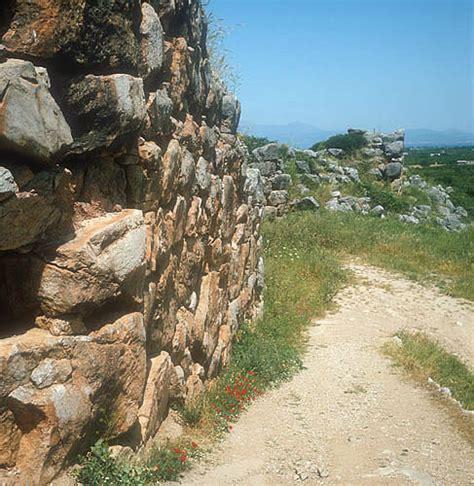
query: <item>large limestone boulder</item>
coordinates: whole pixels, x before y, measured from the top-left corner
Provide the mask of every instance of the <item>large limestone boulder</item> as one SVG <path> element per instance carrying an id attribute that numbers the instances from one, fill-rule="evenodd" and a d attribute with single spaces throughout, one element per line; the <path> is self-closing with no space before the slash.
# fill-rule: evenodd
<path id="1" fill-rule="evenodd" d="M 287 174 L 277 174 L 271 179 L 272 187 L 273 190 L 286 190 L 291 186 L 292 180 L 291 175 Z"/>
<path id="2" fill-rule="evenodd" d="M 404 145 L 403 141 L 395 141 L 393 142 L 387 143 L 384 147 L 384 151 L 386 155 L 390 158 L 399 158 L 403 156 L 404 146 Z"/>
<path id="3" fill-rule="evenodd" d="M 276 143 L 271 143 L 264 146 L 257 148 L 251 152 L 252 154 L 257 161 L 261 162 L 266 161 L 270 161 L 279 159 L 280 155 L 281 146 Z"/>
<path id="4" fill-rule="evenodd" d="M 222 118 L 221 129 L 225 132 L 235 133 L 239 124 L 241 112 L 240 102 L 237 99 L 233 94 L 228 93 L 223 96 L 221 112 Z"/>
<path id="5" fill-rule="evenodd" d="M 52 256 L 45 254 L 46 264 L 39 263 L 41 276 L 38 292 L 38 296 L 42 309 L 47 315 L 56 316 L 64 314 L 87 314 L 108 300 L 121 295 L 140 301 L 142 291 L 146 242 L 146 229 L 142 213 L 138 210 L 124 210 L 119 213 L 111 214 L 88 221 L 77 233 L 75 238 L 55 249 Z"/>
<path id="6" fill-rule="evenodd" d="M 19 472 L 11 484 L 48 484 L 75 456 L 78 452 L 85 451 L 107 424 L 109 437 L 115 437 L 128 431 L 136 424 L 145 382 L 146 367 L 145 348 L 145 334 L 142 314 L 132 313 L 115 320 L 105 320 L 99 330 L 87 336 L 69 337 L 54 337 L 45 331 L 34 329 L 19 337 L 9 338 L 0 342 L 0 368 L 2 379 L 0 383 L 0 417 L 4 418 L 0 426 L 1 444 L 5 436 L 11 441 L 0 456 Z M 4 479 L 0 474 L 0 484 Z"/>
<path id="7" fill-rule="evenodd" d="M 172 129 L 171 116 L 173 109 L 173 103 L 166 90 L 163 88 L 150 94 L 147 104 L 147 106 L 150 128 L 150 135 L 155 136 L 159 134 L 167 133 Z"/>
<path id="8" fill-rule="evenodd" d="M 219 286 L 220 276 L 218 272 L 212 272 L 203 277 L 200 288 L 199 299 L 192 324 L 191 334 L 194 347 L 209 361 L 211 358 L 218 340 L 219 328 L 222 323 L 223 318 L 222 311 L 224 302 L 225 303 L 223 290 Z"/>
<path id="9" fill-rule="evenodd" d="M 71 131 L 59 107 L 49 91 L 49 80 L 47 72 L 42 68 L 36 68 L 31 62 L 15 59 L 10 59 L 0 65 L 0 150 L 11 151 L 35 160 L 43 164 L 52 164 L 65 148 L 72 143 Z"/>
<path id="10" fill-rule="evenodd" d="M 386 178 L 390 180 L 394 180 L 400 178 L 402 174 L 403 169 L 403 165 L 399 162 L 391 162 L 386 165 L 385 170 L 385 174 Z"/>
<path id="11" fill-rule="evenodd" d="M 400 129 L 391 133 L 385 134 L 381 134 L 382 141 L 385 143 L 390 143 L 400 141 L 400 142 L 404 142 L 405 136 L 405 131 L 404 129 Z"/>
<path id="12" fill-rule="evenodd" d="M 7 177 L 10 197 L 0 202 L 0 251 L 13 250 L 41 241 L 45 235 L 58 235 L 69 232 L 71 228 L 71 216 L 72 210 L 71 191 L 72 175 L 67 169 L 56 168 L 36 173 L 26 184 L 22 185 L 20 171 L 13 184 L 10 176 Z M 22 188 L 12 194 L 16 185 Z M 7 190 L 4 182 L 4 191 Z"/>
<path id="13" fill-rule="evenodd" d="M 158 16 L 155 10 L 150 4 L 145 2 L 141 5 L 142 15 L 142 19 L 140 27 L 141 41 L 140 47 L 141 51 L 142 64 L 139 68 L 140 73 L 144 79 L 156 76 L 161 68 L 163 63 L 164 47 L 164 33 Z"/>
<path id="14" fill-rule="evenodd" d="M 264 188 L 263 181 L 259 169 L 253 168 L 249 168 L 247 171 L 247 175 L 244 186 L 244 191 L 249 197 L 250 204 L 260 204 L 265 201 Z"/>
<path id="15" fill-rule="evenodd" d="M 96 76 L 90 74 L 74 82 L 68 87 L 65 98 L 65 103 L 69 111 L 75 119 L 71 120 L 74 138 L 73 151 L 79 153 L 110 146 L 117 138 L 139 130 L 144 122 L 146 111 L 145 98 L 142 79 L 125 74 L 117 74 L 102 76 Z"/>
<path id="16" fill-rule="evenodd" d="M 156 434 L 160 425 L 166 417 L 170 389 L 170 385 L 173 369 L 173 365 L 170 357 L 168 353 L 163 351 L 158 357 L 152 358 L 149 371 L 142 404 L 139 410 L 138 414 L 141 432 L 141 440 L 145 443 Z"/>
<path id="17" fill-rule="evenodd" d="M 2 39 L 9 52 L 19 55 L 26 55 L 38 58 L 53 58 L 59 56 L 71 63 L 73 69 L 87 67 L 91 70 L 109 68 L 126 72 L 131 72 L 137 69 L 139 57 L 139 46 L 136 34 L 139 30 L 140 14 L 140 0 L 109 0 L 100 2 L 84 0 L 17 0 L 15 4 L 14 15 L 9 27 Z"/>
<path id="18" fill-rule="evenodd" d="M 18 192 L 18 187 L 11 172 L 7 169 L 3 167 L 0 167 L 0 202 L 5 199 Z"/>

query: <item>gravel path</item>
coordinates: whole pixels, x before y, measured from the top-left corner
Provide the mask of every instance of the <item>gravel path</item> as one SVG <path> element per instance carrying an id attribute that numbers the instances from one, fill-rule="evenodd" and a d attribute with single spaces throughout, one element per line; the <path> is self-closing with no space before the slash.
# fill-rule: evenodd
<path id="1" fill-rule="evenodd" d="M 183 480 L 184 485 L 222 486 L 231 485 L 253 486 L 270 485 L 474 485 L 474 450 L 457 428 L 449 411 L 426 390 L 405 379 L 380 352 L 381 347 L 400 328 L 421 329 L 441 340 L 448 349 L 458 353 L 473 366 L 474 360 L 474 309 L 471 303 L 449 297 L 378 269 L 360 265 L 350 265 L 358 277 L 358 284 L 342 291 L 337 298 L 338 310 L 319 321 L 315 321 L 309 332 L 309 343 L 304 370 L 291 381 L 255 402 L 235 426 L 233 430 L 205 461 L 194 468 Z"/>

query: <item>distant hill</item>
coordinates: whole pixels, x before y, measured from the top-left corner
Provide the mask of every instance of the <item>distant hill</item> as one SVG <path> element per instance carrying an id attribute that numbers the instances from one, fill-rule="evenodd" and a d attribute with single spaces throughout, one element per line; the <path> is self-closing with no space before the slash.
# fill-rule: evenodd
<path id="1" fill-rule="evenodd" d="M 337 130 L 326 130 L 318 128 L 310 124 L 298 122 L 294 122 L 282 125 L 262 124 L 257 124 L 243 121 L 240 125 L 240 131 L 246 134 L 262 137 L 266 137 L 271 140 L 287 144 L 293 147 L 303 149 L 308 148 L 317 142 L 322 141 L 336 134 L 345 132 L 345 129 Z M 420 128 L 422 129 L 406 129 L 406 145 L 411 147 L 416 146 L 467 146 L 474 145 L 474 134 L 457 130 L 444 130 L 440 131 Z"/>
<path id="2" fill-rule="evenodd" d="M 338 133 L 337 131 L 323 130 L 306 123 L 295 122 L 283 125 L 257 124 L 241 122 L 239 130 L 243 133 L 260 137 L 265 137 L 273 141 L 286 144 L 292 147 L 305 149 L 317 142 L 322 141 Z"/>

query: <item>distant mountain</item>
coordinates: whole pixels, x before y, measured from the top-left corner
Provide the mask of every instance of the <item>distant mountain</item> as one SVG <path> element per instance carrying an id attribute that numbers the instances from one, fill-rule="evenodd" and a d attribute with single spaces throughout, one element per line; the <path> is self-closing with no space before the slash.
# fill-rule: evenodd
<path id="1" fill-rule="evenodd" d="M 239 130 L 243 133 L 260 137 L 265 137 L 273 141 L 286 144 L 292 147 L 304 149 L 308 148 L 317 142 L 322 141 L 340 132 L 334 131 L 320 129 L 309 124 L 295 122 L 283 125 L 259 124 L 241 122 Z"/>
<path id="2" fill-rule="evenodd" d="M 444 130 L 440 131 L 427 129 L 406 129 L 406 137 L 405 141 L 407 146 L 467 146 L 474 145 L 474 134 L 457 130 Z"/>
<path id="3" fill-rule="evenodd" d="M 309 124 L 298 122 L 294 122 L 282 125 L 262 124 L 257 124 L 243 121 L 240 125 L 240 131 L 247 134 L 262 137 L 266 137 L 271 140 L 287 144 L 293 147 L 303 149 L 308 148 L 317 142 L 325 140 L 331 136 L 340 133 L 345 133 L 345 130 L 327 130 L 321 129 Z M 416 146 L 453 146 L 474 145 L 474 134 L 457 130 L 441 130 L 441 131 L 419 128 L 421 129 L 406 129 L 406 145 L 411 147 Z"/>

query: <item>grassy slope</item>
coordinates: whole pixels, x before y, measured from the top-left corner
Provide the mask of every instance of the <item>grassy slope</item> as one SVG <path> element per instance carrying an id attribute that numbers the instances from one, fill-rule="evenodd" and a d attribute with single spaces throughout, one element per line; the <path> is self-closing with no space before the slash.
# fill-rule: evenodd
<path id="1" fill-rule="evenodd" d="M 409 225 L 392 218 L 381 220 L 374 217 L 354 214 L 333 213 L 322 210 L 317 213 L 292 214 L 266 229 L 266 236 L 273 246 L 282 245 L 287 241 L 294 241 L 296 245 L 308 248 L 324 250 L 335 256 L 358 256 L 369 263 L 399 272 L 418 281 L 435 284 L 451 295 L 474 300 L 474 228 L 458 234 L 449 233 L 441 228 L 424 225 Z"/>

